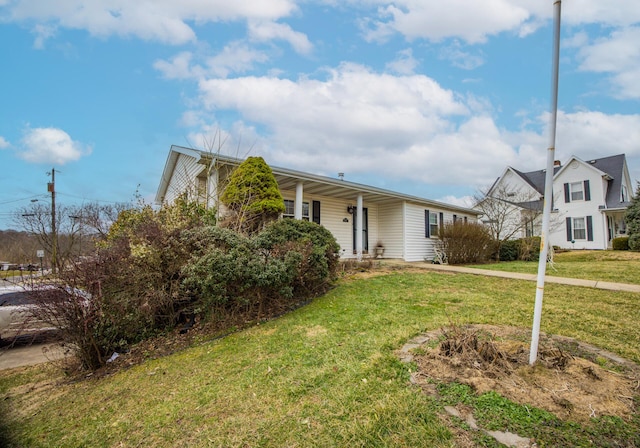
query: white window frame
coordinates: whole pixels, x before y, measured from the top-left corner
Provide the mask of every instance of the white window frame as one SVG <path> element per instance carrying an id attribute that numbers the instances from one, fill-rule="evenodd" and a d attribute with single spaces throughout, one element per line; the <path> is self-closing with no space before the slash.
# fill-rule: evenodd
<path id="1" fill-rule="evenodd" d="M 291 200 L 285 199 L 284 202 L 285 207 L 285 211 L 283 214 L 283 218 L 295 218 L 295 200 Z M 309 221 L 310 213 L 310 206 L 309 202 L 303 202 L 302 213 L 302 220 Z"/>
<path id="2" fill-rule="evenodd" d="M 429 233 L 431 237 L 437 237 L 438 235 L 438 214 L 434 212 L 429 214 Z"/>
<path id="3" fill-rule="evenodd" d="M 572 218 L 572 224 L 573 240 L 587 240 L 587 225 L 585 217 Z"/>
<path id="4" fill-rule="evenodd" d="M 578 201 L 584 201 L 585 196 L 584 187 L 584 182 L 571 182 L 569 185 L 571 202 Z"/>
<path id="5" fill-rule="evenodd" d="M 295 202 L 294 200 L 290 200 L 284 199 L 285 210 L 282 217 L 287 218 L 294 218 L 295 208 Z"/>

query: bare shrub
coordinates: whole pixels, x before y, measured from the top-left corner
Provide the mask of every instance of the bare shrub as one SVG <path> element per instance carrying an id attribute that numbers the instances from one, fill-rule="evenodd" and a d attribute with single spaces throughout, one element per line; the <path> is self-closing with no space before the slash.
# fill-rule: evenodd
<path id="1" fill-rule="evenodd" d="M 485 227 L 479 224 L 460 221 L 445 224 L 439 228 L 440 246 L 445 253 L 450 264 L 482 263 L 488 261 L 491 255 L 494 251 L 495 244 L 493 239 Z"/>

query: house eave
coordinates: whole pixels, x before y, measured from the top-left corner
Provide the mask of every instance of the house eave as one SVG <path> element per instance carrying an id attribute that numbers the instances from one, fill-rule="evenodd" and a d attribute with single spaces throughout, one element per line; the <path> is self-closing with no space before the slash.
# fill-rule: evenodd
<path id="1" fill-rule="evenodd" d="M 276 166 L 269 165 L 282 191 L 295 191 L 296 185 L 301 181 L 304 185 L 305 194 L 311 195 L 326 196 L 349 201 L 355 201 L 359 193 L 365 202 L 383 205 L 393 203 L 399 200 L 435 208 L 441 208 L 452 211 L 471 215 L 480 216 L 481 212 L 472 208 L 463 207 L 432 200 L 371 186 Z M 233 166 L 239 166 L 245 159 L 203 152 L 187 148 L 172 146 L 171 150 L 193 156 L 194 153 L 199 153 L 198 160 L 202 163 L 217 163 Z M 168 179 L 165 173 L 162 180 Z"/>

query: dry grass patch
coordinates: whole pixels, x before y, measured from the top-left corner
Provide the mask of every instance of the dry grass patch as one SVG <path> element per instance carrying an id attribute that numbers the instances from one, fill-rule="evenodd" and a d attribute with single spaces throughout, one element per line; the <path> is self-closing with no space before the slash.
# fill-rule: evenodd
<path id="1" fill-rule="evenodd" d="M 420 372 L 416 376 L 418 384 L 428 384 L 425 389 L 433 391 L 432 382 L 454 382 L 470 385 L 477 394 L 494 391 L 514 402 L 549 411 L 559 418 L 585 423 L 596 417 L 611 416 L 629 420 L 638 412 L 636 401 L 639 395 L 640 367 L 607 352 L 585 344 L 576 344 L 572 339 L 542 335 L 537 365 L 530 366 L 528 362 L 529 350 L 527 339 L 530 335 L 528 330 L 503 326 L 475 325 L 462 327 L 454 327 L 429 333 L 429 341 L 435 338 L 441 341 L 437 345 L 426 346 L 425 353 L 415 357 Z"/>

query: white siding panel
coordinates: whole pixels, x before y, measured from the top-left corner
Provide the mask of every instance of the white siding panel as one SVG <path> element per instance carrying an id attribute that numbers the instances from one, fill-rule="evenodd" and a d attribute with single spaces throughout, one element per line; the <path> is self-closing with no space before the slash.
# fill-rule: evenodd
<path id="1" fill-rule="evenodd" d="M 405 261 L 423 261 L 426 259 L 432 259 L 434 255 L 433 247 L 435 238 L 425 238 L 425 208 L 414 204 L 406 203 L 405 208 Z M 429 209 L 431 213 L 439 213 L 441 210 Z"/>
<path id="2" fill-rule="evenodd" d="M 403 207 L 401 201 L 396 204 L 386 205 L 379 207 L 378 220 L 378 227 L 379 229 L 378 238 L 383 244 L 385 249 L 383 258 L 404 258 L 403 217 Z"/>
<path id="3" fill-rule="evenodd" d="M 197 163 L 197 160 L 193 157 L 182 154 L 180 154 L 176 163 L 176 166 L 169 181 L 165 198 L 165 202 L 172 203 L 179 196 L 190 188 L 195 188 L 197 180 L 197 176 L 201 173 L 205 166 Z"/>

